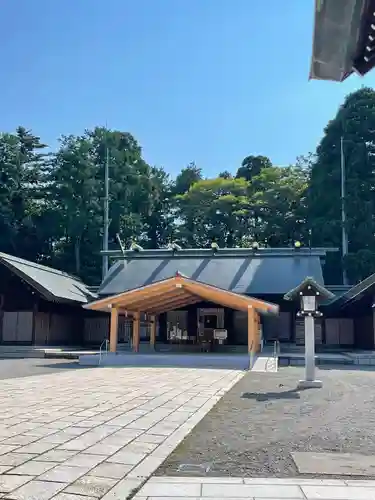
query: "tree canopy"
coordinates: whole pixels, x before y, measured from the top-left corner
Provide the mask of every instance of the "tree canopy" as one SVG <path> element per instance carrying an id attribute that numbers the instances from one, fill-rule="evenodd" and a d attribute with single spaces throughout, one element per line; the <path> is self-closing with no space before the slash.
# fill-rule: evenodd
<path id="1" fill-rule="evenodd" d="M 298 159 L 288 167 L 275 165 L 265 155 L 247 155 L 239 165 L 234 165 L 210 178 L 205 178 L 204 169 L 192 162 L 182 167 L 174 178 L 164 168 L 148 164 L 135 137 L 128 132 L 100 127 L 83 131 L 81 135 L 62 136 L 54 152 L 34 132 L 20 126 L 16 131 L 0 133 L 0 251 L 5 252 L 56 267 L 79 276 L 89 284 L 99 284 L 101 277 L 101 260 L 105 163 L 109 162 L 109 205 L 110 209 L 109 248 L 118 248 L 117 234 L 127 248 L 135 241 L 146 248 L 158 248 L 174 241 L 184 247 L 210 247 L 213 241 L 222 247 L 250 247 L 255 241 L 262 246 L 282 247 L 292 246 L 297 239 L 306 245 L 341 248 L 341 137 L 343 141 L 346 176 L 346 207 L 349 254 L 342 264 L 339 252 L 327 256 L 326 275 L 328 283 L 340 283 L 344 265 L 351 282 L 355 282 L 375 272 L 375 197 L 375 91 L 363 88 L 347 97 L 335 116 L 327 125 L 316 151 Z"/>

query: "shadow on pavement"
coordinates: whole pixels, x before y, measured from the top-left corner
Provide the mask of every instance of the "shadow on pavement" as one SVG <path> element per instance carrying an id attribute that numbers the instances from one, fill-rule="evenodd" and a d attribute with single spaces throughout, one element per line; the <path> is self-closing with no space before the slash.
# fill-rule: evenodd
<path id="1" fill-rule="evenodd" d="M 312 389 L 313 388 L 295 388 L 284 391 L 276 392 L 254 393 L 243 393 L 241 398 L 245 399 L 249 399 L 261 402 L 272 400 L 282 400 L 280 399 L 296 400 L 300 399 L 300 392 Z"/>

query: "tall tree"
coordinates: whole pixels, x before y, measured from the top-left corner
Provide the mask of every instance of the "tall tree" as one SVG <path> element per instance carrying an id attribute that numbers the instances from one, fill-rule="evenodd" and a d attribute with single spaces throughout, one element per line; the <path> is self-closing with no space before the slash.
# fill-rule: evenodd
<path id="1" fill-rule="evenodd" d="M 201 168 L 197 167 L 195 163 L 191 162 L 187 167 L 183 168 L 176 178 L 172 192 L 173 195 L 180 195 L 186 193 L 190 188 L 194 184 L 202 179 L 202 172 Z"/>
<path id="2" fill-rule="evenodd" d="M 269 158 L 264 156 L 253 156 L 251 155 L 244 158 L 242 162 L 241 166 L 237 171 L 236 178 L 243 178 L 249 181 L 254 177 L 260 174 L 262 170 L 266 168 L 271 168 L 272 164 Z"/>
<path id="3" fill-rule="evenodd" d="M 19 126 L 15 134 L 4 133 L 0 135 L 0 249 L 5 252 L 9 252 L 17 255 L 36 260 L 47 251 L 43 227 L 38 222 L 42 216 L 42 207 L 40 201 L 40 191 L 39 187 L 42 180 L 43 165 L 46 157 L 42 152 L 46 146 L 29 130 Z"/>
<path id="4" fill-rule="evenodd" d="M 83 248 L 87 240 L 91 242 L 91 253 L 90 258 L 97 261 L 95 257 L 99 250 L 100 238 L 99 230 L 102 219 L 102 208 L 100 204 L 100 185 L 98 167 L 92 159 L 92 146 L 85 136 L 71 136 L 63 136 L 60 140 L 60 146 L 53 159 L 48 188 L 52 206 L 60 218 L 55 228 L 55 261 L 66 270 L 79 276 L 86 278 L 85 260 L 83 256 Z"/>
<path id="5" fill-rule="evenodd" d="M 308 205 L 313 234 L 314 245 L 341 247 L 341 138 L 343 138 L 346 194 L 345 202 L 349 245 L 349 254 L 344 264 L 351 282 L 356 282 L 375 271 L 375 244 L 374 240 L 375 226 L 374 186 L 375 182 L 375 91 L 370 88 L 363 88 L 347 96 L 333 120 L 329 122 L 317 150 L 316 160 L 312 167 L 308 201 Z M 341 263 L 337 256 L 330 263 L 329 282 L 338 282 L 341 275 Z M 366 258 L 362 258 L 365 250 Z"/>
<path id="6" fill-rule="evenodd" d="M 249 220 L 251 221 L 254 238 L 273 247 L 291 246 L 295 240 L 301 240 L 309 243 L 309 229 L 307 221 L 306 202 L 306 194 L 308 186 L 309 171 L 298 166 L 282 167 L 273 166 L 262 170 L 258 176 L 253 177 L 249 191 Z"/>

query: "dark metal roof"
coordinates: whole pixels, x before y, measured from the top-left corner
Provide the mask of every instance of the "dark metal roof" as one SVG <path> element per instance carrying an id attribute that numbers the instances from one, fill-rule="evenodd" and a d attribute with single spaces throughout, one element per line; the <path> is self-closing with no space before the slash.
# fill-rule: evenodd
<path id="1" fill-rule="evenodd" d="M 84 304 L 94 299 L 98 296 L 89 290 L 84 283 L 77 278 L 58 270 L 6 254 L 0 252 L 0 264 L 4 265 L 20 278 L 37 290 L 48 300 L 59 302 L 74 302 Z"/>
<path id="2" fill-rule="evenodd" d="M 333 301 L 328 305 L 332 305 L 336 307 L 342 308 L 352 302 L 361 298 L 368 293 L 373 293 L 375 286 L 375 273 L 374 273 L 351 288 L 341 295 L 336 298 L 337 299 Z"/>
<path id="3" fill-rule="evenodd" d="M 284 294 L 296 286 L 307 276 L 312 276 L 318 284 L 324 285 L 320 258 L 327 252 L 323 249 L 289 249 L 260 249 L 255 252 L 250 249 L 223 249 L 216 253 L 209 249 L 183 250 L 176 252 L 168 250 L 146 250 L 138 252 L 128 252 L 112 266 L 98 291 L 99 296 L 114 295 L 172 277 L 178 272 L 193 280 L 211 285 L 238 293 L 252 295 L 275 294 Z"/>
<path id="4" fill-rule="evenodd" d="M 374 0 L 315 0 L 315 10 L 313 48 L 310 73 L 310 78 L 343 82 L 354 71 L 363 75 L 373 67 L 368 61 L 366 46 L 369 42 L 368 38 L 369 30 L 373 21 Z"/>
<path id="5" fill-rule="evenodd" d="M 335 298 L 335 295 L 326 288 L 321 284 L 317 282 L 313 277 L 307 276 L 301 283 L 284 295 L 284 300 L 295 300 L 307 287 L 311 287 L 314 290 L 319 293 L 322 300 L 331 300 Z"/>

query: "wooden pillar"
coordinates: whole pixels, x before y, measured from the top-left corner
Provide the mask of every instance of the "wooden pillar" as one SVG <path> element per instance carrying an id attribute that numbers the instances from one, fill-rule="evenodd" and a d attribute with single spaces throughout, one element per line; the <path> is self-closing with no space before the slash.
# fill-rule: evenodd
<path id="1" fill-rule="evenodd" d="M 260 352 L 261 348 L 260 328 L 260 317 L 258 312 L 254 310 L 254 335 L 255 341 L 254 343 L 256 352 Z"/>
<path id="2" fill-rule="evenodd" d="M 140 313 L 134 313 L 133 320 L 133 351 L 135 352 L 139 352 L 140 336 Z"/>
<path id="3" fill-rule="evenodd" d="M 255 313 L 254 309 L 250 304 L 248 307 L 248 352 L 250 353 L 254 353 L 255 351 L 255 333 L 254 328 L 255 324 L 254 319 Z"/>
<path id="4" fill-rule="evenodd" d="M 155 316 L 153 316 L 149 319 L 151 319 L 150 338 L 150 345 L 152 349 L 155 349 L 156 335 L 157 317 Z"/>
<path id="5" fill-rule="evenodd" d="M 110 324 L 110 352 L 115 353 L 116 353 L 117 349 L 118 337 L 118 310 L 116 307 L 112 307 L 111 309 Z"/>

